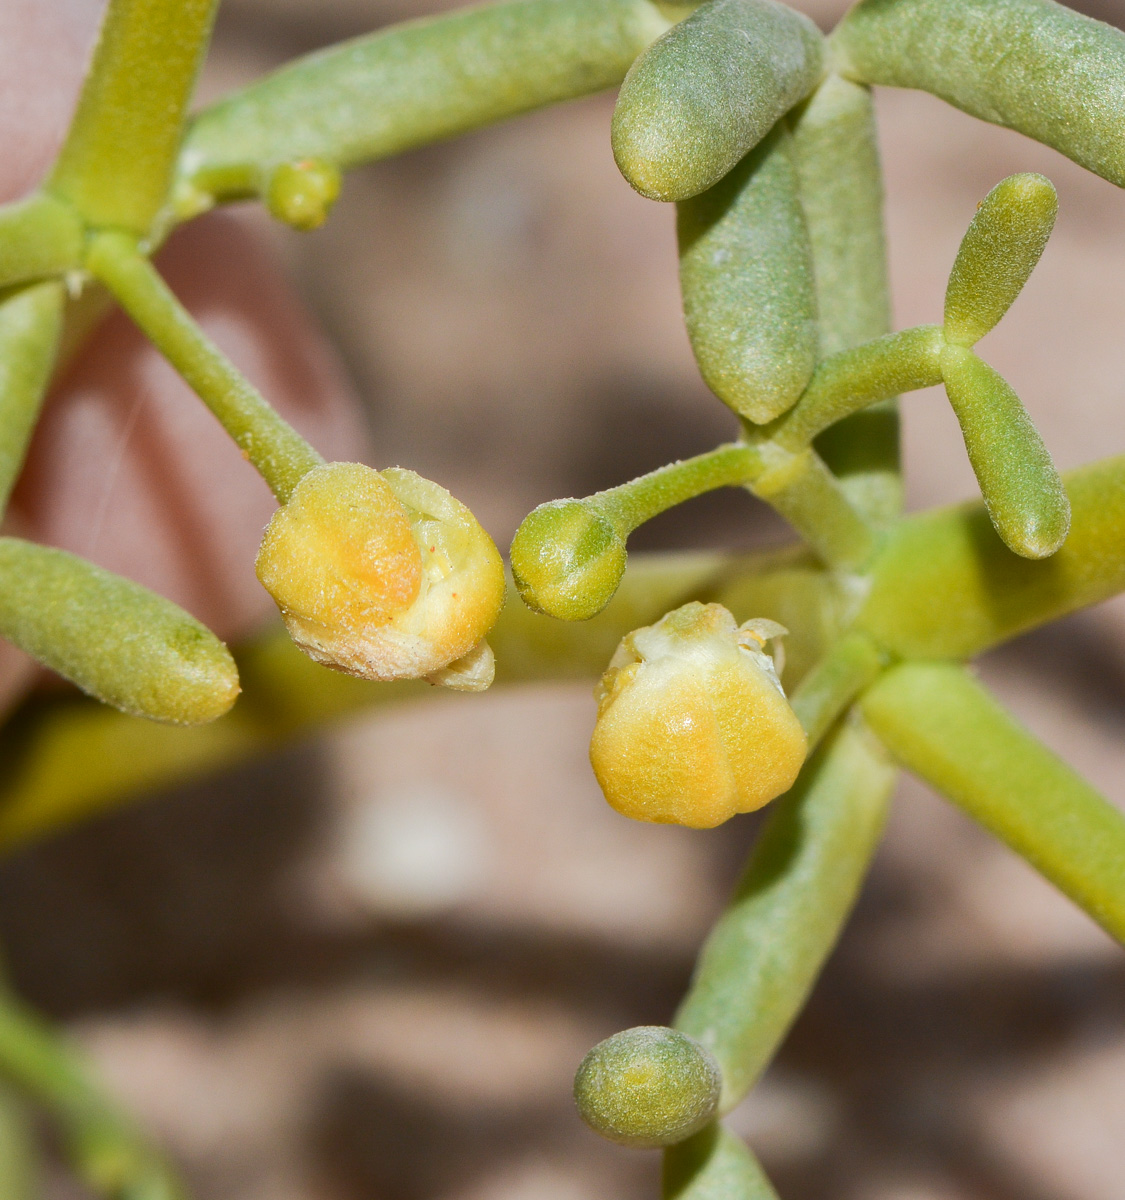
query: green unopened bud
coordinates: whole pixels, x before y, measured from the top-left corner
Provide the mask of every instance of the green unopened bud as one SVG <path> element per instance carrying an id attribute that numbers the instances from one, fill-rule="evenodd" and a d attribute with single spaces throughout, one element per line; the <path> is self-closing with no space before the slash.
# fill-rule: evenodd
<path id="1" fill-rule="evenodd" d="M 1010 176 L 993 188 L 980 205 L 961 244 L 948 284 L 945 305 L 945 337 L 952 345 L 973 346 L 999 322 L 1019 294 L 1041 256 L 1052 231 L 1058 212 L 1058 198 L 1052 183 L 1042 175 L 1029 173 Z"/>
<path id="2" fill-rule="evenodd" d="M 209 629 L 169 600 L 67 552 L 4 537 L 0 541 L 0 634 L 89 694 L 129 714 L 165 722 L 188 725 L 209 722 L 227 712 L 239 694 L 238 670 L 227 648 Z"/>
<path id="3" fill-rule="evenodd" d="M 317 228 L 325 222 L 342 188 L 340 171 L 332 164 L 316 159 L 306 159 L 279 165 L 270 176 L 265 198 L 268 209 L 274 217 L 298 230 L 307 231 Z"/>
<path id="4" fill-rule="evenodd" d="M 573 1093 L 582 1118 L 596 1132 L 617 1143 L 644 1149 L 678 1143 L 702 1129 L 716 1113 L 722 1082 L 720 1068 L 710 1052 L 692 1038 L 668 1027 L 640 1026 L 616 1034 L 592 1048 L 578 1068 Z"/>
<path id="5" fill-rule="evenodd" d="M 523 600 L 534 610 L 564 620 L 576 621 L 590 619 L 604 608 L 617 589 L 625 569 L 627 556 L 625 539 L 605 516 L 589 503 L 580 500 L 568 499 L 549 502 L 536 508 L 522 523 L 511 545 L 511 561 L 514 578 Z"/>

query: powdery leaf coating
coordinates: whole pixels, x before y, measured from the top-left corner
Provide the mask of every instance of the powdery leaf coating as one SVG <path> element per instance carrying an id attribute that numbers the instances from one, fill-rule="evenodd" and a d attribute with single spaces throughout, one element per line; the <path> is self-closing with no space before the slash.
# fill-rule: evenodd
<path id="1" fill-rule="evenodd" d="M 817 362 L 817 316 L 812 249 L 799 193 L 797 172 L 792 159 L 792 137 L 781 124 L 714 188 L 677 206 L 680 276 L 686 325 L 700 372 L 711 390 L 733 410 L 754 423 L 767 423 L 794 406 L 811 377 Z"/>
<path id="2" fill-rule="evenodd" d="M 804 761 L 808 745 L 803 729 L 784 696 L 771 659 L 761 649 L 766 636 L 751 621 L 741 628 L 722 605 L 693 602 L 668 614 L 654 625 L 634 631 L 623 640 L 597 690 L 599 712 L 590 747 L 591 764 L 609 804 L 633 819 L 701 828 L 715 827 L 739 812 L 752 812 L 791 787 Z"/>
<path id="3" fill-rule="evenodd" d="M 1121 113 L 1125 107 L 1125 32 L 1048 0 L 865 0 L 850 11 L 833 35 L 832 44 L 838 71 L 859 82 L 922 89 L 985 121 L 1015 129 L 1058 151 L 1118 186 L 1125 186 L 1125 140 L 1121 136 Z"/>
<path id="4" fill-rule="evenodd" d="M 293 640 L 317 662 L 367 679 L 388 680 L 425 677 L 445 669 L 477 648 L 499 614 L 505 587 L 502 561 L 492 541 L 467 508 L 440 486 L 407 470 L 392 468 L 380 473 L 358 463 L 333 463 L 313 470 L 300 481 L 289 502 L 275 513 L 264 535 L 256 566 L 259 579 L 274 598 Z M 468 690 L 478 690 L 492 679 L 479 669 L 453 673 Z"/>
<path id="5" fill-rule="evenodd" d="M 694 1134 L 706 1125 L 716 1111 L 722 1083 L 720 1070 L 712 1055 L 694 1039 L 667 1027 L 640 1026 L 616 1034 L 591 1049 L 576 1072 L 574 1095 L 581 1116 L 592 1129 L 614 1142 L 643 1149 L 674 1144 Z"/>
<path id="6" fill-rule="evenodd" d="M 715 184 L 764 138 L 779 119 L 812 91 L 822 74 L 823 39 L 812 20 L 773 0 L 712 0 L 656 41 L 629 70 L 621 89 L 611 129 L 614 156 L 625 178 L 639 193 L 654 200 L 679 201 L 695 196 Z"/>

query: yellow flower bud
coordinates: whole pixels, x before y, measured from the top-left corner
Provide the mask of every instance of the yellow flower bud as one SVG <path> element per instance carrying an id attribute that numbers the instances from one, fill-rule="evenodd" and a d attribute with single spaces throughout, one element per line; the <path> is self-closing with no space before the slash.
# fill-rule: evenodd
<path id="1" fill-rule="evenodd" d="M 316 661 L 361 677 L 378 680 L 432 677 L 434 682 L 460 690 L 484 690 L 493 680 L 492 652 L 483 640 L 499 613 L 505 590 L 503 564 L 495 545 L 467 508 L 438 485 L 407 470 L 393 468 L 380 472 L 356 463 L 330 463 L 312 470 L 299 482 L 287 504 L 277 510 L 265 532 L 256 563 L 257 576 L 275 600 L 293 640 Z"/>
<path id="2" fill-rule="evenodd" d="M 730 612 L 721 605 L 692 602 L 666 615 L 654 625 L 634 631 L 623 639 L 597 690 L 599 712 L 590 747 L 591 763 L 608 802 L 622 814 L 640 820 L 711 829 L 737 813 L 754 811 L 792 786 L 808 752 L 806 735 L 786 699 L 765 644 L 786 631 L 770 621 L 751 621 L 739 627 Z"/>

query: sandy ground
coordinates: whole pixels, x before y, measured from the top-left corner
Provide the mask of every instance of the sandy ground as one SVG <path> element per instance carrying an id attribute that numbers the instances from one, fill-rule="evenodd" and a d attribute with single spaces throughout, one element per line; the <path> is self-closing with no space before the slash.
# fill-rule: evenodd
<path id="1" fill-rule="evenodd" d="M 624 1026 L 667 1021 L 757 825 L 747 817 L 707 834 L 630 824 L 605 808 L 585 760 L 594 702 L 584 686 L 445 699 L 356 721 L 266 763 L 160 797 L 26 853 L 0 868 L 0 927 L 20 989 L 71 1027 L 122 1101 L 180 1163 L 199 1200 L 627 1200 L 656 1195 L 657 1157 L 604 1145 L 579 1123 L 568 1096 L 572 1071 L 590 1044 Z M 615 172 L 606 136 L 613 99 L 599 96 L 355 173 L 329 226 L 305 238 L 270 229 L 369 405 L 379 465 L 403 463 L 439 479 L 472 506 L 503 545 L 530 506 L 557 495 L 581 494 L 715 443 L 733 427 L 696 375 L 680 320 L 671 210 L 636 197 Z M 840 947 L 772 1071 L 733 1117 L 789 1200 L 1122 1200 L 1125 1184 L 1125 961 L 1107 938 L 1017 859 L 916 783 L 904 780 L 879 862 Z M 1125 204 L 1117 190 L 1020 137 L 985 126 L 917 93 L 879 93 L 897 325 L 938 320 L 948 267 L 977 202 L 1006 173 L 1040 169 L 1059 186 L 1059 229 L 1024 295 L 981 351 L 1017 388 L 1063 468 L 1125 447 Z M 1024 720 L 1117 802 L 1125 806 L 1125 607 L 1118 601 L 1016 642 L 984 660 L 982 676 Z M 211 95 L 310 47 L 440 5 L 395 0 L 228 0 L 205 87 Z M 914 509 L 975 494 L 975 484 L 944 397 L 924 392 L 905 401 L 909 502 Z M 768 545 L 786 540 L 783 526 L 743 494 L 701 500 L 652 524 L 640 545 Z M 80 1195 L 52 1173 L 50 1200 Z M 808 7 L 828 22 L 833 4 Z"/>

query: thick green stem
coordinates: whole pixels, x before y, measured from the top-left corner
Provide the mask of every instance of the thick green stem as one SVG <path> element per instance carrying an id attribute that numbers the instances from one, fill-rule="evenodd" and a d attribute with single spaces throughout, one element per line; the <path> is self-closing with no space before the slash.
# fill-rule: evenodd
<path id="1" fill-rule="evenodd" d="M 1120 941 L 1125 941 L 1125 816 L 1017 722 L 995 700 L 962 666 L 942 663 L 908 663 L 891 670 L 864 695 L 860 705 L 873 730 L 902 765 L 924 779 L 1015 850 Z"/>
<path id="2" fill-rule="evenodd" d="M 675 1018 L 675 1025 L 707 1046 L 719 1061 L 723 1077 L 722 1111 L 728 1111 L 742 1098 L 769 1062 L 806 999 L 823 964 L 836 941 L 865 876 L 882 830 L 895 774 L 880 746 L 859 722 L 846 722 L 807 763 L 793 789 L 776 804 L 758 839 L 733 900 L 704 945 L 691 989 Z"/>
<path id="3" fill-rule="evenodd" d="M 82 222 L 71 206 L 45 193 L 38 193 L 26 199 L 0 208 L 0 288 L 62 274 L 81 269 L 84 246 L 84 231 Z"/>
<path id="4" fill-rule="evenodd" d="M 744 443 L 730 443 L 689 459 L 676 462 L 619 486 L 590 496 L 587 502 L 610 521 L 620 535 L 625 536 L 660 513 L 706 492 L 728 486 L 742 486 L 753 480 L 763 469 L 761 454 L 756 446 Z"/>
<path id="5" fill-rule="evenodd" d="M 1070 532 L 1062 548 L 1050 558 L 1036 561 L 1015 556 L 999 539 L 982 504 L 968 504 L 910 517 L 890 534 L 874 566 L 870 592 L 856 623 L 887 651 L 904 658 L 968 659 L 997 643 L 1083 607 L 1100 602 L 1125 589 L 1125 455 L 1092 464 L 1062 476 L 1072 511 Z"/>
<path id="6" fill-rule="evenodd" d="M 813 449 L 795 455 L 779 452 L 772 456 L 776 461 L 749 485 L 754 494 L 774 507 L 797 531 L 829 566 L 847 571 L 859 570 L 870 562 L 878 545 L 875 531 L 849 499 L 840 484 Z"/>
<path id="7" fill-rule="evenodd" d="M 791 705 L 805 731 L 811 754 L 838 718 L 861 691 L 876 679 L 885 664 L 884 658 L 871 640 L 862 634 L 852 633 L 841 638 L 821 661 L 804 678 L 791 698 Z"/>
<path id="8" fill-rule="evenodd" d="M 663 1183 L 663 1200 L 777 1200 L 777 1195 L 762 1169 L 741 1139 L 716 1122 L 692 1137 L 667 1149 L 664 1154 Z"/>
<path id="9" fill-rule="evenodd" d="M 93 238 L 86 263 L 91 271 L 106 285 L 137 324 L 202 399 L 266 481 L 280 502 L 285 503 L 302 477 L 324 461 L 318 453 L 283 420 L 200 329 L 129 235 L 106 233 Z"/>
<path id="10" fill-rule="evenodd" d="M 0 995 L 0 1073 L 47 1108 L 59 1120 L 67 1140 L 69 1152 L 82 1179 L 94 1191 L 110 1200 L 176 1200 L 183 1195 L 170 1173 L 111 1102 L 94 1087 L 77 1055 L 61 1038 L 29 1010 L 7 993 Z"/>
<path id="11" fill-rule="evenodd" d="M 25 455 L 56 360 L 62 331 L 65 291 L 61 283 L 49 282 L 30 286 L 9 294 L 0 303 L 0 514 L 4 510 L 23 463 Z"/>
<path id="12" fill-rule="evenodd" d="M 142 238 L 148 235 L 168 196 L 188 105 L 206 49 L 218 0 L 110 0 L 95 53 L 67 139 L 46 186 L 52 193 L 70 202 L 87 222 L 95 227 L 125 229 Z"/>
<path id="13" fill-rule="evenodd" d="M 694 6 L 655 6 L 646 0 L 516 0 L 400 25 L 304 58 L 199 114 L 187 134 L 180 166 L 180 176 L 201 191 L 221 198 L 257 192 L 277 165 L 310 157 L 344 168 L 385 157 L 547 105 L 616 86 L 640 51 Z"/>

